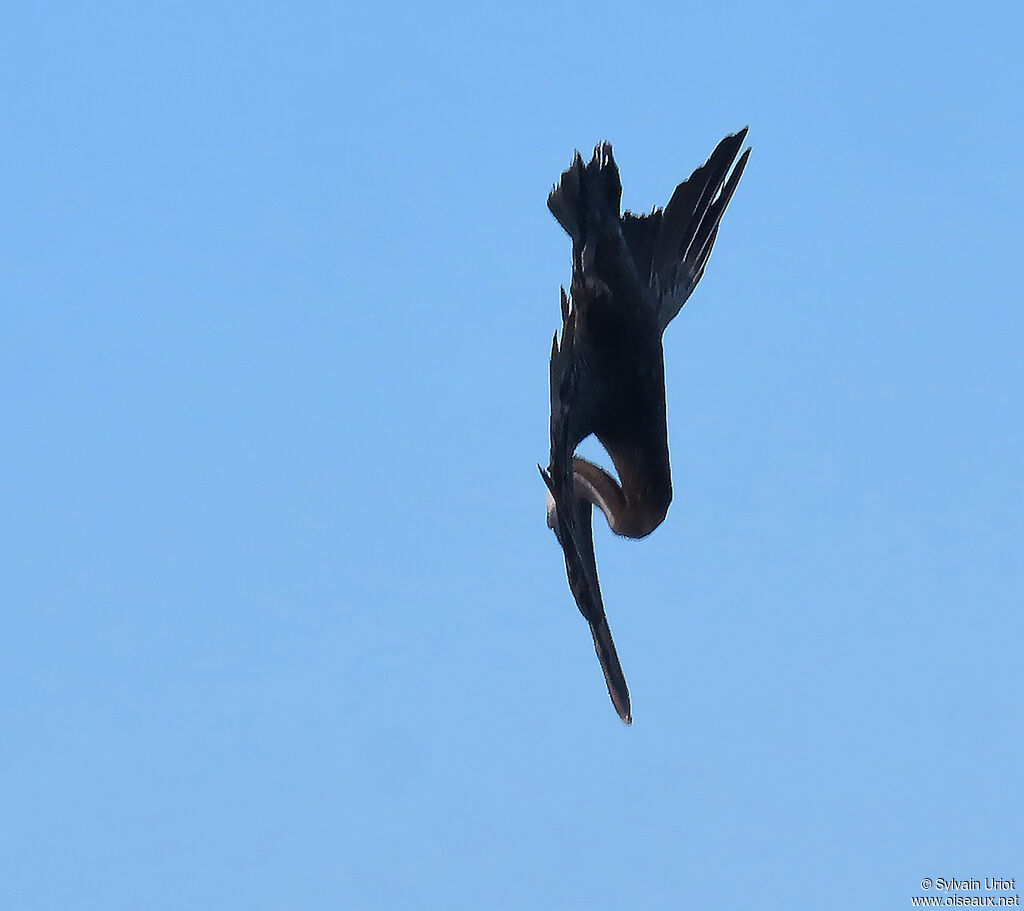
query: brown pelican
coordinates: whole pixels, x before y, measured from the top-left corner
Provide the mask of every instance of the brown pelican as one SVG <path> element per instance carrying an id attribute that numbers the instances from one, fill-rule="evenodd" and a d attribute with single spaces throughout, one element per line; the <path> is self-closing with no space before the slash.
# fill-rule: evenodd
<path id="1" fill-rule="evenodd" d="M 675 189 L 667 205 L 646 215 L 620 214 L 621 182 L 610 144 L 600 143 L 586 166 L 578 152 L 547 200 L 550 211 L 572 239 L 572 271 L 569 296 L 561 289 L 562 332 L 555 334 L 550 359 L 550 464 L 540 471 L 548 489 L 548 522 L 563 548 L 570 589 L 590 628 L 612 702 L 624 723 L 632 722 L 629 694 L 607 622 L 598 581 L 592 533 L 592 505 L 602 511 L 613 533 L 637 539 L 647 536 L 665 519 L 672 495 L 667 433 L 662 335 L 700 280 L 712 249 L 722 217 L 747 162 L 749 147 L 736 162 L 747 129 L 722 139 L 706 163 Z M 578 444 L 593 433 L 609 454 L 619 479 L 574 453 Z"/>

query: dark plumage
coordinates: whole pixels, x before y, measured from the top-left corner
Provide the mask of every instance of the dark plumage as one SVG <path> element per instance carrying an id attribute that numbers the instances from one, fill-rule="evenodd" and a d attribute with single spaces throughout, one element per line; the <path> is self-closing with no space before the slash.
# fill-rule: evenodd
<path id="1" fill-rule="evenodd" d="M 592 534 L 592 505 L 601 509 L 615 534 L 642 539 L 663 521 L 672 498 L 667 432 L 662 334 L 702 277 L 724 212 L 747 162 L 749 148 L 736 160 L 747 129 L 723 139 L 706 162 L 675 189 L 666 207 L 641 216 L 620 212 L 621 183 L 609 143 L 600 143 L 586 166 L 578 153 L 548 197 L 548 207 L 572 239 L 572 273 L 569 297 L 561 290 L 562 332 L 555 335 L 550 360 L 550 464 L 541 472 L 550 493 L 548 521 L 563 548 L 569 584 L 580 610 L 589 623 L 613 705 L 624 722 L 631 722 L 630 698 L 605 615 L 598 581 Z M 574 455 L 577 444 L 594 433 L 612 458 L 619 482 L 598 466 Z"/>

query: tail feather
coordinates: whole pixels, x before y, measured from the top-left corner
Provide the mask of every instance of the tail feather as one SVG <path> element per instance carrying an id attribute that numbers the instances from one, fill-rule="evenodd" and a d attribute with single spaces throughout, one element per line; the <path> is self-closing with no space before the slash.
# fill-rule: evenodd
<path id="1" fill-rule="evenodd" d="M 628 211 L 624 212 L 621 217 L 621 226 L 624 239 L 634 261 L 638 277 L 648 285 L 653 286 L 656 281 L 653 270 L 654 256 L 654 248 L 659 236 L 662 220 L 662 210 L 656 208 L 650 213 L 643 215 L 637 215 Z"/>

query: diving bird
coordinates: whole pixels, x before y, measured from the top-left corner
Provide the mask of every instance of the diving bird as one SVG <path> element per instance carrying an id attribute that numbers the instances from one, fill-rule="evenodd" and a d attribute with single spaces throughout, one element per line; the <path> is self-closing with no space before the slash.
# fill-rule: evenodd
<path id="1" fill-rule="evenodd" d="M 572 269 L 569 295 L 561 288 L 561 337 L 556 331 L 550 357 L 550 463 L 541 473 L 548 490 L 548 522 L 563 549 L 570 590 L 589 627 L 614 707 L 625 724 L 631 722 L 630 696 L 608 625 L 599 586 L 592 533 L 592 506 L 601 510 L 614 534 L 642 539 L 663 522 L 672 498 L 666 415 L 662 335 L 702 277 L 724 214 L 748 159 L 749 148 L 736 160 L 748 130 L 724 137 L 704 165 L 676 187 L 667 205 L 642 216 L 620 211 L 622 182 L 608 142 L 598 144 L 589 163 L 585 165 L 578 151 L 547 199 L 548 208 L 572 240 Z M 574 453 L 578 444 L 593 433 L 609 454 L 619 479 Z"/>

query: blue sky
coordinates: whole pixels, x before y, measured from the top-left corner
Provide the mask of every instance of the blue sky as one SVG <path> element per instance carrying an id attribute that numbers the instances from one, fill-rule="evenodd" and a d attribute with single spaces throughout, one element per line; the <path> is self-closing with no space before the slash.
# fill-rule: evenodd
<path id="1" fill-rule="evenodd" d="M 0 814 L 0 906 L 13 909 L 554 908 L 874 909 L 907 907 L 923 877 L 1024 877 L 1022 473 L 1022 16 L 1012 4 L 648 4 L 535 4 L 368 4 L 13 4 L 0 37 L 0 161 L 6 217 L 0 223 Z M 597 531 L 598 561 L 612 628 L 633 696 L 634 726 L 617 721 L 545 515 L 537 462 L 547 462 L 547 358 L 570 251 L 544 200 L 575 148 L 612 140 L 630 208 L 660 205 L 723 135 L 749 123 L 753 152 L 702 283 L 665 337 L 675 500 L 666 523 L 641 544 Z"/>

